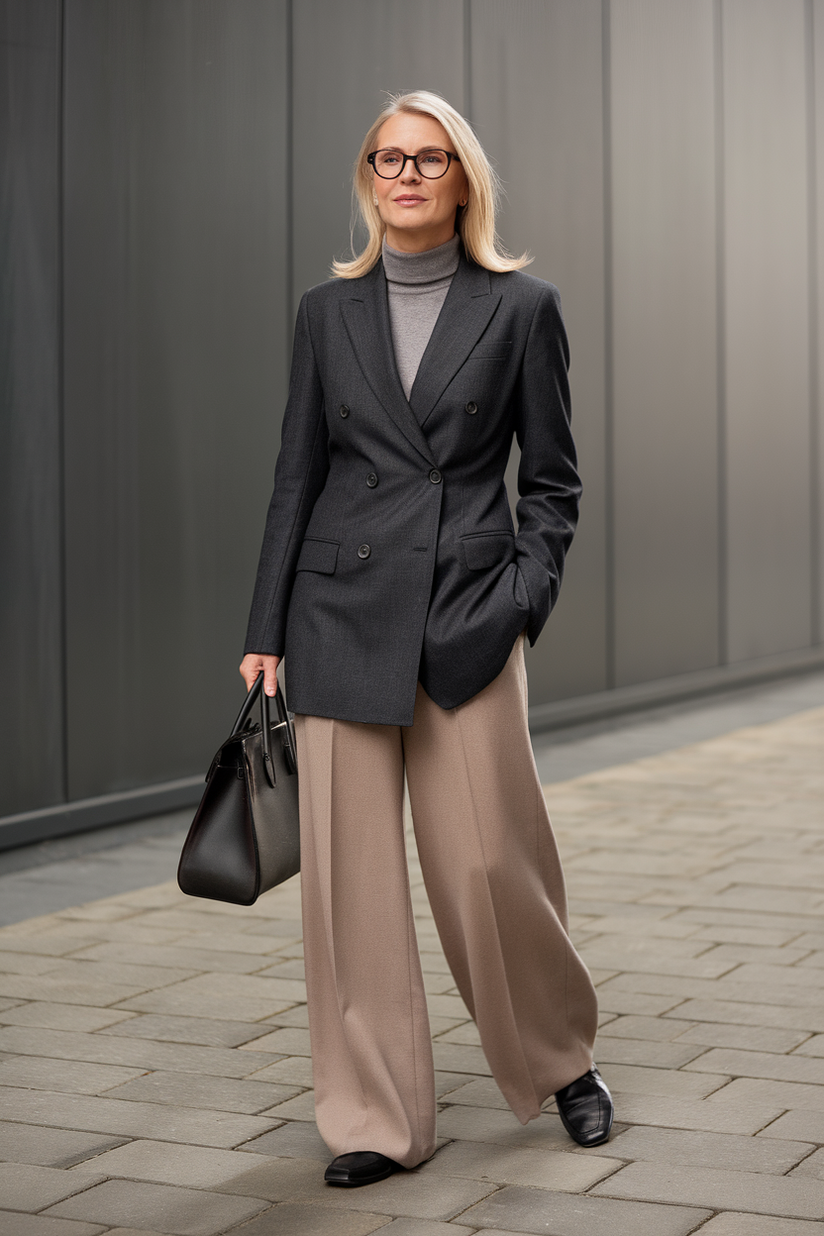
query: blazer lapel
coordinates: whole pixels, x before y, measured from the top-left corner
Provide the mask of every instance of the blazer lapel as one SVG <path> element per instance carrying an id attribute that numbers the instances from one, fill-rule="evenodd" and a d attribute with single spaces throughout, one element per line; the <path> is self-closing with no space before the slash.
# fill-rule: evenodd
<path id="1" fill-rule="evenodd" d="M 460 263 L 421 361 L 408 401 L 414 411 L 414 418 L 422 427 L 446 388 L 466 359 L 490 321 L 501 299 L 500 293 L 492 294 L 488 270 L 470 261 L 462 254 Z"/>
<path id="2" fill-rule="evenodd" d="M 354 285 L 352 298 L 341 302 L 341 310 L 347 332 L 359 363 L 373 392 L 397 427 L 415 449 L 433 466 L 435 461 L 420 425 L 407 402 L 396 366 L 389 316 L 386 283 L 382 264 L 380 261 L 371 271 Z"/>

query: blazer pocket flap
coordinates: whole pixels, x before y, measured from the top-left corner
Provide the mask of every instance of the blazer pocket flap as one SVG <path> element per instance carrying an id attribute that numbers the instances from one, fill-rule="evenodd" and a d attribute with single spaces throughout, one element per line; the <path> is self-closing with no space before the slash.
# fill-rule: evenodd
<path id="1" fill-rule="evenodd" d="M 332 541 L 306 538 L 303 543 L 296 568 L 297 571 L 312 571 L 320 573 L 331 574 L 335 572 L 339 548 L 339 543 Z"/>
<path id="2" fill-rule="evenodd" d="M 513 560 L 515 555 L 514 534 L 503 531 L 469 535 L 462 538 L 466 563 L 469 570 L 479 570 L 488 569 Z"/>
<path id="3" fill-rule="evenodd" d="M 487 340 L 479 343 L 472 351 L 469 356 L 469 359 L 506 359 L 510 354 L 512 346 L 512 340 Z"/>

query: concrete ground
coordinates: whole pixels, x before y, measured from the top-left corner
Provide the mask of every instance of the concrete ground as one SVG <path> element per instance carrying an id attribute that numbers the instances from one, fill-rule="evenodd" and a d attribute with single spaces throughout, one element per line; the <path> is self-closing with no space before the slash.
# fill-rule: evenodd
<path id="1" fill-rule="evenodd" d="M 475 1031 L 441 953 L 411 845 L 410 871 L 430 1007 L 440 1102 L 440 1150 L 428 1164 L 363 1190 L 332 1190 L 321 1181 L 328 1154 L 314 1127 L 300 940 L 299 884 L 292 880 L 247 909 L 185 898 L 172 880 L 184 816 L 10 853 L 0 887 L 9 922 L 0 932 L 0 1226 L 3 1236 L 216 1236 L 221 1233 L 323 1236 L 545 1233 L 556 1236 L 811 1236 L 824 1231 L 824 674 L 535 742 L 566 869 L 576 943 L 594 974 L 602 1010 L 597 1060 L 616 1097 L 616 1126 L 609 1144 L 584 1152 L 567 1138 L 550 1102 L 538 1120 L 520 1127 L 492 1082 Z"/>

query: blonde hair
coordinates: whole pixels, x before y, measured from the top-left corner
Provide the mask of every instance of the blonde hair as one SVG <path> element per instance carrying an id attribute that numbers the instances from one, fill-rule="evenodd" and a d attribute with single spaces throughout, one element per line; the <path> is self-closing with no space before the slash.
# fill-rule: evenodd
<path id="1" fill-rule="evenodd" d="M 496 214 L 501 191 L 499 179 L 469 123 L 445 99 L 430 91 L 416 91 L 390 96 L 388 103 L 367 132 L 355 163 L 353 177 L 353 204 L 367 228 L 367 243 L 361 252 L 349 261 L 334 260 L 332 267 L 333 276 L 351 279 L 365 275 L 374 267 L 381 255 L 385 226 L 374 200 L 372 174 L 367 158 L 374 148 L 380 128 L 392 116 L 408 113 L 430 116 L 441 124 L 453 145 L 469 183 L 467 206 L 457 208 L 456 227 L 467 255 L 471 260 L 491 271 L 502 272 L 520 269 L 533 260 L 527 253 L 515 258 L 505 250 L 496 233 Z"/>

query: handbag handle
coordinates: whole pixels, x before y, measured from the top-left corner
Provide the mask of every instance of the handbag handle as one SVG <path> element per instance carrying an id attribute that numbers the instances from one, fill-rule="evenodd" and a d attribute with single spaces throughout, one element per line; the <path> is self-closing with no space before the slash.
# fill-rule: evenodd
<path id="1" fill-rule="evenodd" d="M 249 690 L 231 732 L 230 737 L 235 735 L 243 729 L 256 699 L 260 696 L 261 716 L 261 730 L 264 764 L 267 779 L 274 788 L 275 781 L 271 756 L 270 709 L 269 697 L 262 689 L 265 675 L 261 672 Z M 297 771 L 297 756 L 292 724 L 289 717 L 280 683 L 278 680 L 275 698 L 279 721 L 284 725 L 283 743 L 287 765 L 293 773 Z"/>

